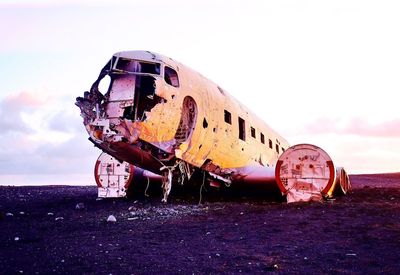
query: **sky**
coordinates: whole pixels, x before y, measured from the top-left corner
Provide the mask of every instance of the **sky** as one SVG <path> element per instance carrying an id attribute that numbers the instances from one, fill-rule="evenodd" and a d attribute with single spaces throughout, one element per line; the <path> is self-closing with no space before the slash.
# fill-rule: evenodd
<path id="1" fill-rule="evenodd" d="M 113 53 L 126 50 L 149 50 L 171 57 L 196 70 L 222 87 L 252 110 L 292 144 L 311 143 L 324 148 L 338 166 L 344 166 L 351 174 L 390 172 L 400 172 L 400 50 L 400 1 L 341 0 L 331 1 L 204 0 L 198 1 L 168 0 L 133 1 L 0 0 L 0 184 L 94 184 L 93 167 L 100 152 L 90 143 L 74 100 L 89 88 Z"/>

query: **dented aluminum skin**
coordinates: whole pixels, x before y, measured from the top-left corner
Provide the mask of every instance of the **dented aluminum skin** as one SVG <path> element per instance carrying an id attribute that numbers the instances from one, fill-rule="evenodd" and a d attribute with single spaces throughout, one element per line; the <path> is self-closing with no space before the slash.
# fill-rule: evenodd
<path id="1" fill-rule="evenodd" d="M 84 124 L 92 142 L 103 151 L 117 159 L 162 176 L 165 202 L 173 182 L 190 182 L 191 176 L 199 172 L 210 182 L 219 182 L 226 185 L 237 182 L 250 183 L 260 183 L 275 182 L 275 165 L 280 154 L 289 147 L 288 142 L 224 90 L 214 83 L 195 71 L 170 58 L 148 51 L 128 51 L 114 54 L 111 59 L 104 67 L 89 91 L 84 93 L 84 97 L 78 97 L 76 104 L 81 110 Z M 109 77 L 110 82 L 103 94 L 99 90 L 100 86 Z"/>

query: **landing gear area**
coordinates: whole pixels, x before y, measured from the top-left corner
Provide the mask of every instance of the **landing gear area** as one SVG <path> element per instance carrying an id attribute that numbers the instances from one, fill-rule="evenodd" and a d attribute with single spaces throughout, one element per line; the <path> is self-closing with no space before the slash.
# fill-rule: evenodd
<path id="1" fill-rule="evenodd" d="M 223 183 L 213 178 L 205 171 L 201 172 L 183 161 L 177 160 L 173 166 L 163 166 L 160 170 L 160 175 L 142 169 L 126 162 L 120 161 L 112 156 L 102 152 L 96 163 L 94 171 L 95 175 L 95 179 L 98 187 L 98 197 L 105 198 L 113 198 L 126 197 L 137 194 L 137 192 L 143 193 L 145 197 L 149 197 L 149 193 L 159 193 L 154 191 L 155 187 L 161 186 L 162 196 L 162 202 L 166 203 L 169 195 L 172 189 L 187 183 L 191 186 L 200 188 L 200 193 L 207 187 L 220 187 Z"/>

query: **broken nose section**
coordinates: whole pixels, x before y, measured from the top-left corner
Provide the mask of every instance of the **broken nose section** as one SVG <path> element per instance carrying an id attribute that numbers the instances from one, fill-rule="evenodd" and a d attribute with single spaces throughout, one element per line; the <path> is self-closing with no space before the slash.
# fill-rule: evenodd
<path id="1" fill-rule="evenodd" d="M 132 127 L 132 121 L 119 117 L 114 117 L 110 118 L 110 112 L 121 109 L 121 106 L 115 106 L 111 103 L 105 102 L 104 96 L 96 89 L 92 89 L 91 92 L 85 92 L 83 97 L 78 97 L 75 104 L 80 108 L 84 124 L 88 133 L 89 133 L 91 140 L 97 144 L 119 142 L 121 141 L 133 144 L 138 138 L 139 134 L 137 130 Z"/>
<path id="2" fill-rule="evenodd" d="M 128 124 L 132 124 L 122 119 L 109 119 L 100 117 L 95 119 L 91 122 L 85 125 L 88 132 L 90 136 L 96 144 L 108 143 L 125 142 L 131 144 L 135 142 L 138 138 L 138 134 L 136 129 L 133 129 L 131 134 Z"/>

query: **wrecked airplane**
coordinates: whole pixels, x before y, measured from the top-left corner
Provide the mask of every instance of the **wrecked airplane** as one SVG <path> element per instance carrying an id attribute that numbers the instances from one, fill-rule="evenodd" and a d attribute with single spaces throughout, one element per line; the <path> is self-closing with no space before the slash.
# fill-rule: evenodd
<path id="1" fill-rule="evenodd" d="M 129 188 L 135 183 L 134 175 L 140 174 L 142 180 L 158 180 L 162 183 L 163 195 L 162 201 L 166 202 L 173 184 L 191 184 L 195 180 L 211 186 L 229 186 L 233 184 L 276 184 L 289 202 L 298 201 L 318 200 L 333 196 L 335 189 L 345 194 L 351 186 L 344 168 L 336 168 L 328 154 L 317 146 L 306 144 L 290 146 L 286 140 L 223 89 L 197 72 L 167 57 L 148 51 L 128 51 L 114 54 L 101 71 L 98 78 L 84 96 L 77 98 L 76 105 L 80 108 L 83 121 L 92 143 L 103 151 L 95 164 L 95 177 L 100 197 L 125 197 Z"/>

